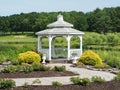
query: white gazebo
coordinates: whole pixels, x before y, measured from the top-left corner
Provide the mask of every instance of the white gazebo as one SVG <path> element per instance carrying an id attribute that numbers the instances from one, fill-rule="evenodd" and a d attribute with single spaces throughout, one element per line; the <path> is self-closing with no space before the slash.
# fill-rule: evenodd
<path id="1" fill-rule="evenodd" d="M 42 31 L 37 32 L 36 35 L 38 35 L 38 51 L 41 52 L 47 53 L 46 54 L 47 56 L 47 60 L 51 60 L 53 58 L 51 58 L 54 54 L 54 43 L 53 41 L 55 37 L 57 37 L 61 36 L 66 38 L 67 42 L 67 60 L 71 60 L 72 58 L 72 53 L 76 53 L 78 56 L 79 58 L 82 53 L 82 36 L 84 33 L 80 31 L 73 28 L 72 29 L 73 25 L 74 24 L 71 24 L 63 20 L 63 17 L 60 13 L 57 18 L 57 21 L 54 22 L 46 26 L 49 28 Z M 78 49 L 71 49 L 70 46 L 70 41 L 72 36 L 78 36 L 80 40 L 80 48 Z M 41 41 L 42 37 L 47 37 L 49 41 L 49 49 L 42 49 L 42 45 Z"/>

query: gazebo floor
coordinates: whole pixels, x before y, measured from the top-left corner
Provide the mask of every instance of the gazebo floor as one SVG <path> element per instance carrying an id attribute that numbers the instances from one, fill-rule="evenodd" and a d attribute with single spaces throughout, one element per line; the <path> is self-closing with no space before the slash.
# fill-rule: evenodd
<path id="1" fill-rule="evenodd" d="M 67 60 L 67 58 L 55 58 L 51 60 L 50 63 L 72 63 L 72 60 Z"/>

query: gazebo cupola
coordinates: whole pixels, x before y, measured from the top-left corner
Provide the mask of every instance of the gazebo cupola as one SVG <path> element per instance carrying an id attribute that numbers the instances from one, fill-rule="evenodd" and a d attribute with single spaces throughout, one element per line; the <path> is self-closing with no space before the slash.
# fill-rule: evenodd
<path id="1" fill-rule="evenodd" d="M 48 29 L 43 30 L 36 33 L 37 36 L 38 34 L 38 51 L 43 52 L 45 52 L 47 56 L 48 61 L 49 60 L 52 60 L 52 58 L 54 55 L 54 44 L 53 39 L 56 37 L 61 36 L 66 38 L 67 42 L 67 60 L 70 60 L 71 58 L 71 56 L 73 52 L 77 53 L 77 54 L 79 58 L 82 53 L 82 36 L 84 33 L 80 31 L 73 28 L 72 29 L 73 25 L 74 24 L 67 23 L 69 22 L 64 21 L 63 17 L 60 13 L 57 17 L 57 21 L 54 22 L 48 25 L 47 24 Z M 70 40 L 72 36 L 78 36 L 80 40 L 80 48 L 78 49 L 70 49 Z M 47 49 L 43 49 L 42 46 L 41 40 L 45 35 L 48 39 L 49 43 L 49 48 Z"/>
<path id="2" fill-rule="evenodd" d="M 57 17 L 57 21 L 48 25 L 47 26 L 47 27 L 52 28 L 68 28 L 73 27 L 73 25 L 69 23 L 64 21 L 63 17 L 60 13 Z"/>

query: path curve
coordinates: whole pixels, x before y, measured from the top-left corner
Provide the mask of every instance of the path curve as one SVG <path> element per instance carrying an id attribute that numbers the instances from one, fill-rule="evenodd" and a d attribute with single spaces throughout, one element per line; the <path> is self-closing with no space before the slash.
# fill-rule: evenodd
<path id="1" fill-rule="evenodd" d="M 50 67 L 57 66 L 62 66 L 63 65 L 67 67 L 65 68 L 69 71 L 71 71 L 80 75 L 77 75 L 77 77 L 84 78 L 84 77 L 91 78 L 93 76 L 99 76 L 103 78 L 107 81 L 108 81 L 112 80 L 115 76 L 116 75 L 108 72 L 102 71 L 96 71 L 90 70 L 83 68 L 71 67 L 72 64 L 63 64 L 59 63 L 61 64 L 57 63 L 59 64 L 47 64 L 47 66 L 52 66 Z M 24 83 L 27 82 L 31 85 L 33 81 L 33 80 L 38 79 L 41 81 L 41 84 L 33 84 L 36 85 L 52 85 L 52 82 L 55 81 L 61 82 L 63 85 L 69 84 L 73 84 L 72 83 L 70 80 L 71 77 L 74 77 L 72 76 L 64 76 L 60 77 L 49 77 L 35 78 L 17 78 L 12 80 L 15 80 L 16 84 L 16 86 L 23 86 Z"/>

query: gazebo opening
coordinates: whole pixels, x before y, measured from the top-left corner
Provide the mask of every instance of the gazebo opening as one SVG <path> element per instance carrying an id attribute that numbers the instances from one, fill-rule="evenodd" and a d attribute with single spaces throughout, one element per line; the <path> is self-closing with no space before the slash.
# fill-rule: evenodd
<path id="1" fill-rule="evenodd" d="M 58 59 L 58 58 L 61 58 L 61 59 L 67 59 L 67 41 L 66 38 L 62 36 L 55 37 L 53 38 L 53 45 L 55 46 L 52 49 L 53 49 L 52 52 L 54 53 L 52 54 L 52 59 Z M 54 50 L 54 51 L 53 50 Z"/>
<path id="2" fill-rule="evenodd" d="M 73 49 L 80 49 L 80 38 L 77 36 L 72 36 L 70 42 L 70 48 Z"/>
<path id="3" fill-rule="evenodd" d="M 45 36 L 41 38 L 41 48 L 44 49 L 48 49 L 49 47 L 49 41 L 47 37 Z"/>

